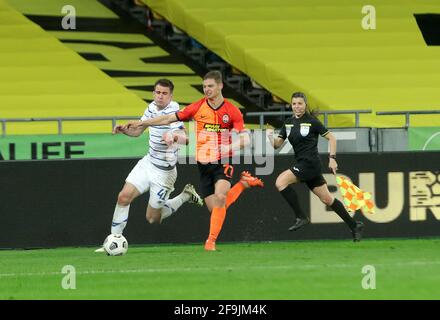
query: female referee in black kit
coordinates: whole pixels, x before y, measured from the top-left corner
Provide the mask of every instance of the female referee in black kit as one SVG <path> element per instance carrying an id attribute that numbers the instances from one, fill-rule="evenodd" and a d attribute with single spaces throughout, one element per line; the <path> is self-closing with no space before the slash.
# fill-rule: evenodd
<path id="1" fill-rule="evenodd" d="M 330 149 L 329 160 L 329 167 L 335 175 L 337 169 L 336 154 L 336 137 L 324 127 L 324 126 L 308 108 L 307 103 L 307 98 L 304 93 L 297 92 L 292 95 L 291 105 L 294 116 L 286 120 L 284 125 L 278 136 L 274 138 L 272 130 L 269 133 L 269 139 L 275 149 L 280 148 L 287 137 L 293 147 L 295 155 L 295 160 L 293 166 L 279 175 L 275 183 L 278 190 L 294 211 L 296 215 L 296 222 L 288 231 L 294 231 L 311 222 L 299 205 L 297 193 L 289 186 L 295 183 L 304 182 L 313 193 L 317 195 L 322 202 L 334 210 L 350 228 L 353 236 L 353 241 L 360 241 L 362 236 L 363 223 L 355 220 L 349 215 L 344 206 L 340 201 L 332 196 L 329 191 L 321 170 L 321 163 L 318 152 L 317 144 L 319 135 L 329 140 Z M 290 127 L 290 133 L 287 132 Z"/>

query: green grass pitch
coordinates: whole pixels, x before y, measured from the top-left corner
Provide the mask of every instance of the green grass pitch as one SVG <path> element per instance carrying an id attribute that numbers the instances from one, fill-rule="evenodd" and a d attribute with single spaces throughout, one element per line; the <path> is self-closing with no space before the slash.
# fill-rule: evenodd
<path id="1" fill-rule="evenodd" d="M 204 252 L 202 244 L 130 246 L 127 255 L 118 257 L 109 257 L 102 253 L 94 253 L 94 248 L 68 248 L 29 250 L 0 250 L 0 299 L 188 299 L 192 300 L 217 299 L 275 299 L 279 300 L 304 299 L 440 299 L 440 258 L 439 254 L 440 238 L 429 239 L 365 240 L 359 243 L 347 241 L 323 241 L 240 243 L 219 243 L 217 252 Z M 75 289 L 62 289 L 63 277 L 74 275 L 61 272 L 65 264 L 75 267 Z M 365 265 L 373 266 L 375 273 L 375 289 L 363 289 L 362 282 L 373 285 L 371 268 L 366 274 L 361 271 Z"/>

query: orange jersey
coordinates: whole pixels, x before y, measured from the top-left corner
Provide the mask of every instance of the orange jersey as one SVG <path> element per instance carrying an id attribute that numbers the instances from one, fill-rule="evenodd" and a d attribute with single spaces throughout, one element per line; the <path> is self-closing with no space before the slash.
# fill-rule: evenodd
<path id="1" fill-rule="evenodd" d="M 225 99 L 222 105 L 218 109 L 213 109 L 208 103 L 206 97 L 200 100 L 189 105 L 183 110 L 176 113 L 178 120 L 183 121 L 188 121 L 192 119 L 196 121 L 196 160 L 203 163 L 215 162 L 221 159 L 220 148 L 221 145 L 231 145 L 231 130 L 239 132 L 245 131 L 243 117 L 239 109 L 231 103 Z M 229 155 L 223 155 L 223 157 L 232 156 L 232 150 Z"/>

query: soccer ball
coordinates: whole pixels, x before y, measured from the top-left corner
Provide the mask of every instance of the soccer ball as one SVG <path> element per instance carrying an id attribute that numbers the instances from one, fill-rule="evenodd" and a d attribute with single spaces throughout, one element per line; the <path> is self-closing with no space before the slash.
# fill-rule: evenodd
<path id="1" fill-rule="evenodd" d="M 110 234 L 105 240 L 103 246 L 106 253 L 110 256 L 118 256 L 126 254 L 126 253 L 128 249 L 128 243 L 126 239 L 123 235 L 118 235 Z"/>

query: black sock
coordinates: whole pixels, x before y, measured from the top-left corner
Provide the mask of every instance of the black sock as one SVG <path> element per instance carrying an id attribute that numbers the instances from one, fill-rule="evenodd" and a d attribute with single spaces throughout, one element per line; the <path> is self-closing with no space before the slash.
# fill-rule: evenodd
<path id="1" fill-rule="evenodd" d="M 297 218 L 306 219 L 306 217 L 304 213 L 299 205 L 298 197 L 295 191 L 289 185 L 288 187 L 281 191 L 280 192 L 280 193 L 288 203 L 293 210 L 297 217 Z"/>
<path id="2" fill-rule="evenodd" d="M 342 202 L 335 198 L 333 204 L 330 206 L 342 219 L 350 228 L 350 229 L 354 229 L 356 226 L 356 222 L 349 214 L 342 203 Z"/>

